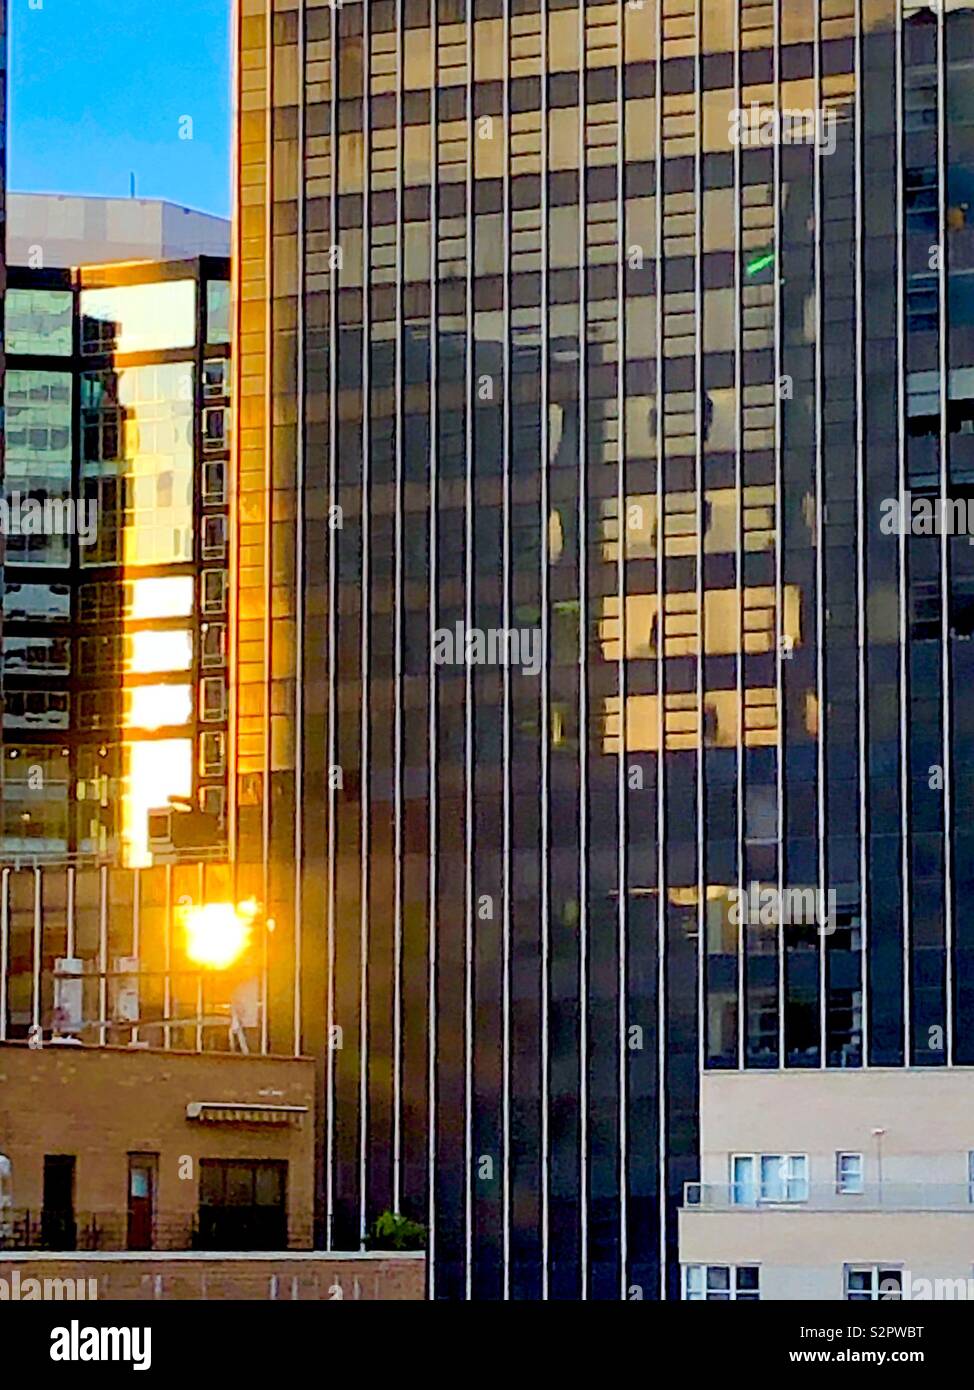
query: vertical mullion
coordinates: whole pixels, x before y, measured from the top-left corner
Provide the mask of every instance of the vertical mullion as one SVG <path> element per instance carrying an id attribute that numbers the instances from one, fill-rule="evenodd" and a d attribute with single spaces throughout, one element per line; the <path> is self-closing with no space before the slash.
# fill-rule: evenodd
<path id="1" fill-rule="evenodd" d="M 164 1025 L 163 1029 L 164 1047 L 167 1051 L 171 1044 L 171 1029 L 169 1021 L 172 1013 L 172 917 L 174 904 L 172 891 L 173 875 L 173 864 L 165 865 L 165 883 L 166 887 L 163 949 L 164 953 Z"/>
<path id="2" fill-rule="evenodd" d="M 626 446 L 625 387 L 626 351 L 626 303 L 625 60 L 625 0 L 619 0 L 617 18 L 619 52 L 617 70 L 617 360 L 616 364 L 617 454 L 616 500 L 618 523 L 617 568 L 616 574 L 620 624 L 619 653 L 617 671 L 619 702 L 624 728 L 628 686 L 626 677 L 627 609 L 625 467 Z M 618 743 L 617 781 L 618 887 L 618 1030 L 620 1241 L 620 1297 L 625 1301 L 628 1290 L 628 1128 L 627 1041 L 628 983 L 628 897 L 627 742 L 624 731 Z"/>
<path id="3" fill-rule="evenodd" d="M 428 671 L 429 820 L 428 947 L 428 981 L 427 986 L 428 1038 L 427 1153 L 428 1221 L 427 1298 L 434 1299 L 436 1279 L 436 1085 L 437 1009 L 437 868 L 438 796 L 437 765 L 438 739 L 436 666 L 431 654 Z M 438 366 L 439 362 L 438 225 L 438 115 L 439 21 L 438 0 L 431 0 L 430 13 L 431 51 L 430 133 L 431 147 L 430 224 L 430 420 L 429 439 L 430 461 L 429 627 L 431 652 L 437 617 L 438 547 Z"/>
<path id="4" fill-rule="evenodd" d="M 862 92 L 863 76 L 862 0 L 855 0 L 855 108 L 856 135 L 854 147 L 856 168 L 855 199 L 856 382 L 855 414 L 856 422 L 858 654 L 859 800 L 860 867 L 860 941 L 861 1065 L 869 1067 L 869 1017 L 867 979 L 869 924 L 869 853 L 867 799 L 867 719 L 866 604 L 867 598 L 865 524 L 867 499 L 865 474 L 864 305 L 863 290 L 864 250 L 863 163 L 865 147 Z M 819 903 L 820 929 L 824 928 L 826 904 Z"/>
<path id="5" fill-rule="evenodd" d="M 33 1031 L 39 1040 L 41 1024 L 41 974 L 43 925 L 41 868 L 35 859 L 33 871 L 32 975 L 32 1003 L 31 1014 Z M 106 968 L 104 956 L 105 917 L 104 868 L 100 872 L 102 892 L 100 904 L 99 947 L 99 1042 L 103 1047 L 105 1042 L 105 1030 L 102 1022 L 106 1014 L 104 999 L 105 981 L 104 972 Z"/>
<path id="6" fill-rule="evenodd" d="M 944 785 L 943 841 L 944 851 L 944 986 L 946 1050 L 945 1065 L 952 1066 L 954 1049 L 953 964 L 953 897 L 951 697 L 950 622 L 950 560 L 949 527 L 941 525 L 941 650 L 943 779 Z M 938 171 L 938 290 L 940 407 L 939 436 L 941 518 L 945 515 L 948 487 L 947 406 L 948 394 L 948 329 L 946 213 L 947 207 L 947 162 L 945 16 L 942 7 L 937 6 Z"/>
<path id="7" fill-rule="evenodd" d="M 362 567 L 360 643 L 360 677 L 362 696 L 360 724 L 360 838 L 359 1117 L 359 1235 L 363 1245 L 366 1233 L 368 1121 L 368 971 L 370 884 L 369 879 L 370 768 L 369 683 L 370 670 L 371 536 L 371 352 L 371 214 L 372 170 L 371 147 L 371 84 L 372 66 L 370 9 L 363 7 L 363 177 L 362 426 L 361 513 Z"/>
<path id="8" fill-rule="evenodd" d="M 821 147 L 816 144 L 814 160 L 814 265 L 815 287 L 815 442 L 816 586 L 816 688 L 818 707 L 818 737 L 817 760 L 818 790 L 817 814 L 818 822 L 818 890 L 820 903 L 825 901 L 825 879 L 827 863 L 826 830 L 826 800 L 827 796 L 825 742 L 826 718 L 824 650 L 825 646 L 823 460 L 823 359 L 822 336 L 824 330 L 822 260 L 822 196 Z M 819 985 L 819 1061 L 823 1062 L 826 1028 L 826 996 L 825 937 L 819 933 L 817 942 Z M 814 55 L 814 73 L 816 109 L 822 109 L 822 57 L 821 44 L 822 0 L 816 0 Z"/>
<path id="9" fill-rule="evenodd" d="M 304 176 L 306 132 L 306 21 L 305 0 L 299 0 L 298 63 L 297 275 L 299 288 L 297 308 L 297 335 L 298 341 L 296 383 L 297 398 L 295 508 L 296 549 L 295 556 L 296 594 L 295 598 L 296 648 L 295 714 L 294 886 L 293 1051 L 297 1058 L 302 1052 L 301 986 L 302 956 L 302 883 L 304 844 L 304 784 L 305 602 L 305 419 L 306 291 L 306 202 L 307 184 Z"/>
<path id="10" fill-rule="evenodd" d="M 578 11 L 579 75 L 579 124 L 578 169 L 579 225 L 579 311 L 578 440 L 577 565 L 579 597 L 579 986 L 581 1163 L 580 1198 L 584 1215 L 582 1251 L 583 1275 L 582 1298 L 588 1298 L 588 1229 L 587 1220 L 589 1156 L 588 1151 L 588 852 L 587 819 L 588 776 L 587 759 L 588 722 L 587 657 L 588 627 L 587 582 L 587 457 L 588 441 L 587 418 L 587 290 L 586 271 L 587 237 L 586 140 L 587 104 L 586 79 L 587 69 L 586 8 L 580 4 Z M 547 1275 L 544 1271 L 544 1296 L 547 1297 Z"/>
<path id="11" fill-rule="evenodd" d="M 704 325 L 703 262 L 703 197 L 702 174 L 703 146 L 702 115 L 702 0 L 697 0 L 695 19 L 696 39 L 694 62 L 694 115 L 695 137 L 694 166 L 694 308 L 695 330 L 694 354 L 695 394 L 695 474 L 697 553 L 695 558 L 698 637 L 696 680 L 697 721 L 696 833 L 697 1001 L 697 1069 L 702 1071 L 704 1055 L 704 944 L 707 865 L 705 851 L 705 780 L 706 772 L 704 738 L 706 639 L 705 589 L 704 584 L 706 512 L 704 494 L 703 434 L 704 357 L 703 344 Z"/>
<path id="12" fill-rule="evenodd" d="M 902 927 L 903 1063 L 909 1067 L 911 1059 L 911 923 L 909 829 L 910 821 L 908 644 L 908 580 L 905 526 L 900 526 L 898 536 L 899 714 L 901 823 L 901 902 L 903 917 Z M 905 144 L 903 83 L 903 0 L 899 0 L 895 40 L 897 186 L 897 366 L 899 499 L 904 500 L 907 486 L 905 389 L 906 385 L 906 313 L 904 150 Z"/>
<path id="13" fill-rule="evenodd" d="M 327 707 L 328 734 L 327 891 L 327 1002 L 325 1205 L 325 1249 L 332 1249 L 334 1214 L 335 1076 L 336 1057 L 335 1038 L 336 902 L 337 887 L 336 866 L 336 789 L 332 773 L 337 759 L 337 721 L 336 668 L 337 638 L 337 538 L 332 519 L 336 517 L 337 493 L 337 445 L 338 413 L 337 390 L 338 347 L 338 269 L 334 252 L 338 242 L 337 190 L 339 173 L 338 116 L 338 12 L 333 9 L 330 18 L 330 124 L 329 245 L 331 249 L 329 289 L 329 375 L 328 486 L 329 490 L 328 561 L 328 684 Z"/>
<path id="14" fill-rule="evenodd" d="M 659 1191 L 659 1297 L 665 1301 L 667 1293 L 666 1262 L 667 1208 L 666 1201 L 667 1168 L 666 1039 L 666 869 L 665 846 L 666 818 L 665 777 L 665 614 L 664 557 L 666 548 L 663 479 L 664 417 L 665 398 L 663 368 L 664 306 L 663 241 L 664 215 L 663 24 L 663 0 L 657 6 L 656 65 L 655 81 L 656 127 L 655 212 L 656 222 L 655 273 L 656 295 L 656 503 L 657 689 L 657 775 L 656 779 L 657 893 L 657 1058 Z M 627 710 L 620 708 L 620 737 L 627 742 Z M 620 529 L 626 519 L 620 517 Z"/>
<path id="15" fill-rule="evenodd" d="M 503 1153 L 502 1194 L 503 1298 L 510 1298 L 511 1132 L 511 790 L 511 681 L 509 664 L 503 664 L 503 736 L 504 762 L 503 815 L 504 823 L 502 901 L 502 1049 L 502 1121 Z M 514 406 L 511 389 L 511 150 L 512 142 L 510 77 L 511 31 L 510 0 L 504 0 L 504 141 L 504 302 L 504 519 L 503 552 L 504 632 L 511 629 L 511 436 Z M 546 950 L 545 873 L 542 868 L 542 971 Z M 546 568 L 547 553 L 545 504 L 542 500 L 540 524 L 542 531 L 542 575 Z M 542 499 L 545 493 L 546 461 L 545 446 L 542 435 Z M 547 665 L 545 651 L 542 656 L 542 692 L 546 689 Z M 542 818 L 546 771 L 542 771 Z M 545 734 L 542 729 L 542 768 L 545 755 Z M 545 267 L 542 263 L 542 286 L 547 279 Z M 546 183 L 542 160 L 542 190 Z M 542 385 L 545 380 L 545 368 L 542 363 Z M 542 246 L 545 238 L 542 213 Z M 542 599 L 542 625 L 545 606 Z"/>
<path id="16" fill-rule="evenodd" d="M 735 429 L 736 433 L 735 476 L 737 515 L 736 570 L 738 625 L 741 638 L 735 658 L 735 669 L 737 696 L 736 837 L 738 928 L 737 955 L 737 1033 L 738 1068 L 743 1071 L 746 1061 L 747 976 L 746 971 L 746 915 L 739 910 L 744 879 L 744 764 L 745 730 L 743 633 L 744 547 L 744 466 L 743 297 L 744 289 L 741 269 L 743 256 L 742 163 L 741 143 L 739 139 L 734 146 L 735 284 Z M 734 56 L 734 86 L 736 109 L 741 110 L 743 99 L 741 61 L 742 28 L 740 7 L 737 8 Z"/>
<path id="17" fill-rule="evenodd" d="M 776 758 L 777 912 L 777 963 L 778 1067 L 786 1066 L 786 965 L 784 915 L 785 849 L 784 781 L 785 742 L 783 646 L 783 628 L 784 476 L 782 442 L 783 414 L 780 384 L 782 364 L 782 311 L 781 296 L 783 248 L 782 239 L 781 141 L 775 140 L 772 152 L 772 182 L 774 259 L 773 310 L 774 334 L 773 360 L 775 429 L 774 435 L 775 503 L 775 715 L 777 727 L 775 754 Z M 773 77 L 775 110 L 781 111 L 781 39 L 779 6 L 775 6 L 773 21 Z"/>
<path id="18" fill-rule="evenodd" d="M 474 731 L 474 693 L 472 661 L 464 659 L 465 788 L 464 836 L 465 848 L 464 957 L 464 1179 L 465 1287 L 467 1300 L 472 1297 L 473 1219 L 472 1135 L 473 1131 L 473 932 L 474 778 L 473 763 Z M 474 557 L 474 356 L 476 348 L 474 283 L 475 193 L 474 145 L 475 133 L 474 106 L 474 0 L 467 0 L 467 72 L 466 87 L 467 155 L 466 170 L 466 310 L 465 413 L 466 472 L 465 483 L 465 635 L 473 629 L 475 572 Z"/>
<path id="19" fill-rule="evenodd" d="M 393 1211 L 398 1213 L 401 1205 L 402 1093 L 402 983 L 404 870 L 403 861 L 403 586 L 403 563 L 404 485 L 403 470 L 404 390 L 403 347 L 404 331 L 403 279 L 404 211 L 404 133 L 403 128 L 404 34 L 403 0 L 396 0 L 396 130 L 397 151 L 396 226 L 395 449 L 395 603 L 394 632 L 395 710 L 394 739 L 394 939 L 393 988 L 393 1100 L 392 1189 Z"/>
<path id="20" fill-rule="evenodd" d="M 266 40 L 265 166 L 266 170 L 265 245 L 265 366 L 264 393 L 263 586 L 264 590 L 263 705 L 261 807 L 261 870 L 263 915 L 267 913 L 270 901 L 271 792 L 273 683 L 272 666 L 273 604 L 273 513 L 274 491 L 273 456 L 273 337 L 275 297 L 273 291 L 274 142 L 273 138 L 274 84 L 273 0 L 266 0 L 265 14 Z M 265 968 L 261 983 L 260 1034 L 261 1054 L 269 1051 L 268 974 Z M 266 934 L 266 922 L 262 921 L 260 930 Z"/>
<path id="21" fill-rule="evenodd" d="M 0 1042 L 6 1041 L 7 1034 L 9 969 L 9 896 L 10 868 L 4 867 L 0 872 Z"/>

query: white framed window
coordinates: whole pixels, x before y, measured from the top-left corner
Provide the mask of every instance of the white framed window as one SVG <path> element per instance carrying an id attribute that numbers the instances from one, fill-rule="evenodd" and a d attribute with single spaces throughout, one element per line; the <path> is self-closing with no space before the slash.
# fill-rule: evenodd
<path id="1" fill-rule="evenodd" d="M 760 1301 L 759 1267 L 755 1265 L 713 1265 L 692 1264 L 683 1266 L 683 1301 Z"/>
<path id="2" fill-rule="evenodd" d="M 226 716 L 226 688 L 222 677 L 204 677 L 200 684 L 200 716 L 202 720 L 207 722 L 222 721 Z"/>
<path id="3" fill-rule="evenodd" d="M 226 502 L 227 495 L 226 484 L 227 464 L 225 460 L 210 460 L 204 462 L 203 473 L 203 500 L 206 505 L 222 504 Z"/>
<path id="4" fill-rule="evenodd" d="M 226 551 L 227 520 L 223 515 L 205 515 L 203 519 L 202 546 L 202 554 L 204 559 L 222 558 Z"/>
<path id="5" fill-rule="evenodd" d="M 205 451 L 219 451 L 228 447 L 229 429 L 229 410 L 223 407 L 208 407 L 203 410 L 203 447 Z"/>
<path id="6" fill-rule="evenodd" d="M 215 776 L 223 773 L 226 767 L 225 734 L 221 731 L 202 733 L 200 740 L 200 774 L 204 776 Z"/>
<path id="7" fill-rule="evenodd" d="M 843 1296 L 845 1301 L 870 1301 L 889 1300 L 898 1301 L 902 1299 L 902 1268 L 887 1266 L 845 1264 L 844 1269 L 844 1291 Z"/>
<path id="8" fill-rule="evenodd" d="M 204 398 L 219 398 L 228 396 L 229 366 L 229 359 L 219 358 L 205 359 L 203 366 L 203 390 Z"/>
<path id="9" fill-rule="evenodd" d="M 203 669 L 225 666 L 226 638 L 226 624 L 214 622 L 201 624 L 201 662 Z"/>
<path id="10" fill-rule="evenodd" d="M 861 1152 L 836 1152 L 836 1191 L 841 1194 L 862 1194 L 864 1190 L 863 1175 L 863 1156 Z"/>
<path id="11" fill-rule="evenodd" d="M 762 1153 L 733 1155 L 731 1161 L 731 1197 L 733 1205 L 754 1205 L 758 1203 L 799 1202 L 808 1200 L 808 1160 L 805 1154 Z"/>
<path id="12" fill-rule="evenodd" d="M 218 614 L 226 611 L 227 588 L 228 577 L 226 572 L 222 570 L 203 570 L 203 596 L 202 611 L 206 614 Z"/>

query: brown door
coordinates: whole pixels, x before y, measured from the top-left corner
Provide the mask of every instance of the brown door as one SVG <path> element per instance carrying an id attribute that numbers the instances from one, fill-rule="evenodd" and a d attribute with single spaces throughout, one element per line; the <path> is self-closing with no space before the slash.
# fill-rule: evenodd
<path id="1" fill-rule="evenodd" d="M 157 1167 L 157 1156 L 152 1154 L 129 1154 L 128 1200 L 128 1224 L 127 1245 L 129 1250 L 149 1250 L 153 1248 L 154 1211 Z"/>

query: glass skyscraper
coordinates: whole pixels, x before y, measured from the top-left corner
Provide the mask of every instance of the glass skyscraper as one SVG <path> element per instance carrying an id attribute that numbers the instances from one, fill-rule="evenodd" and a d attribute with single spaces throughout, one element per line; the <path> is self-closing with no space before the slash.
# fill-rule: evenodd
<path id="1" fill-rule="evenodd" d="M 974 1063 L 974 952 L 964 907 L 972 887 L 974 548 L 945 524 L 974 488 L 974 6 L 892 0 L 343 0 L 241 0 L 237 38 L 237 514 L 232 526 L 231 846 L 242 885 L 274 913 L 271 1046 L 318 1056 L 325 1117 L 319 1133 L 319 1239 L 334 1248 L 352 1246 L 386 1207 L 427 1223 L 435 1297 L 676 1298 L 676 1206 L 698 1171 L 698 1086 L 705 1071 L 957 1067 Z M 886 523 L 921 500 L 940 518 L 931 530 Z M 816 904 L 796 921 L 780 909 L 785 901 Z M 752 910 L 773 889 L 778 910 Z"/>

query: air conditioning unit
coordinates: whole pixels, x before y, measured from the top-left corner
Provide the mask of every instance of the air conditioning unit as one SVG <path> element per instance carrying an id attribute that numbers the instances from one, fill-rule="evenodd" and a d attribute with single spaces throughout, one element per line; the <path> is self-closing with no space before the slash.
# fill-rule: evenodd
<path id="1" fill-rule="evenodd" d="M 173 862 L 188 852 L 202 850 L 217 846 L 220 842 L 220 825 L 217 817 L 191 807 L 171 805 L 164 808 L 151 809 L 148 813 L 148 848 L 156 863 Z"/>
<path id="2" fill-rule="evenodd" d="M 125 1024 L 137 1024 L 139 1019 L 139 958 L 135 956 L 117 957 L 113 962 L 112 999 L 111 1015 L 115 1021 Z"/>

